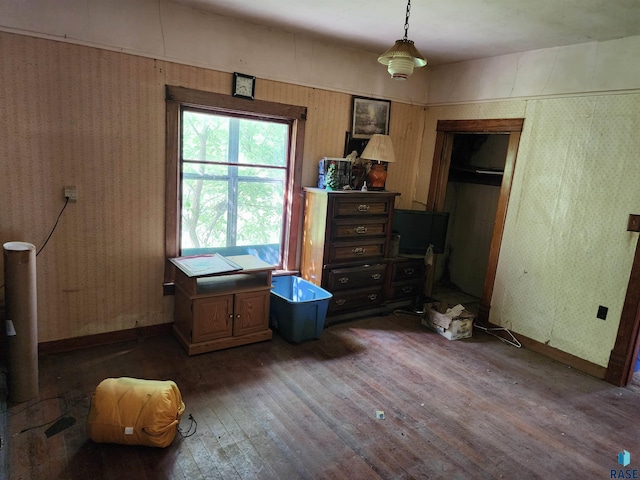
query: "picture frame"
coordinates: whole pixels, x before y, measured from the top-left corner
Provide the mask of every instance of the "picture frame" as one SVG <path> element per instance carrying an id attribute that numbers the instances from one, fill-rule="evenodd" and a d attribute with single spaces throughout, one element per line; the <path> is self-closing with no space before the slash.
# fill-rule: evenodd
<path id="1" fill-rule="evenodd" d="M 381 134 L 388 135 L 389 131 L 390 111 L 391 101 L 358 96 L 352 96 L 352 116 L 351 135 L 353 139 L 363 138 L 368 139 L 374 134 Z"/>
<path id="2" fill-rule="evenodd" d="M 357 152 L 357 156 L 360 157 L 369 140 L 368 138 L 353 138 L 350 132 L 345 132 L 345 139 L 344 156 L 346 157 L 350 154 L 355 150 Z"/>

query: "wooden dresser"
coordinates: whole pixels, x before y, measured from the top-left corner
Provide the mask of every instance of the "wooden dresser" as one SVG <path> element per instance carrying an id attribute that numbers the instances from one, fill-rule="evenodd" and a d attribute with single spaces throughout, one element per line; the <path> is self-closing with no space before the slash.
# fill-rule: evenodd
<path id="1" fill-rule="evenodd" d="M 305 213 L 301 265 L 301 277 L 333 293 L 327 313 L 327 323 L 350 317 L 385 311 L 390 289 L 391 263 L 385 258 L 388 254 L 394 205 L 397 192 L 328 191 L 315 188 L 305 188 Z"/>

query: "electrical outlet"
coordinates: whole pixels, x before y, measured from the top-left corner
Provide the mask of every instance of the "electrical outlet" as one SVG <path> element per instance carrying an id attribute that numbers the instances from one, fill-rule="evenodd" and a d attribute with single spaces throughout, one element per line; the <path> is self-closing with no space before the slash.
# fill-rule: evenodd
<path id="1" fill-rule="evenodd" d="M 607 315 L 608 311 L 608 308 L 603 306 L 600 306 L 598 307 L 597 318 L 602 320 L 606 320 Z"/>
<path id="2" fill-rule="evenodd" d="M 76 186 L 65 186 L 64 189 L 64 198 L 67 199 L 72 202 L 76 202 L 78 199 L 78 195 Z"/>

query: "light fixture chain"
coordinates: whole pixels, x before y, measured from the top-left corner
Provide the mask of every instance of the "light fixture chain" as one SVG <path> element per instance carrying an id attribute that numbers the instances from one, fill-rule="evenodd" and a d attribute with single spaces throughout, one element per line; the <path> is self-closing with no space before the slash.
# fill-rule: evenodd
<path id="1" fill-rule="evenodd" d="M 409 20 L 411 5 L 410 0 L 408 0 L 408 2 L 406 12 L 406 16 L 404 28 L 405 32 L 403 40 L 407 40 L 408 36 Z"/>

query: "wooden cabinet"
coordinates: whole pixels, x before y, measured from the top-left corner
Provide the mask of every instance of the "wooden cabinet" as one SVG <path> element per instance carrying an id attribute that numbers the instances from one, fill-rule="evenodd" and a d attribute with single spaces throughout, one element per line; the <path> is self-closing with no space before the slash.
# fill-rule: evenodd
<path id="1" fill-rule="evenodd" d="M 242 270 L 205 276 L 189 276 L 176 267 L 175 322 L 173 328 L 174 333 L 189 355 L 202 353 L 272 339 L 272 332 L 269 328 L 269 308 L 271 284 L 271 273 L 274 267 L 250 255 L 227 257 L 240 266 Z"/>
<path id="2" fill-rule="evenodd" d="M 400 257 L 389 260 L 390 273 L 389 277 L 390 281 L 387 294 L 388 301 L 393 302 L 408 300 L 412 301 L 423 294 L 425 275 L 425 269 L 424 258 L 420 256 L 412 257 Z"/>
<path id="3" fill-rule="evenodd" d="M 393 210 L 397 192 L 328 191 L 315 188 L 305 188 L 305 213 L 301 265 L 301 274 L 303 278 L 331 292 L 333 296 L 329 304 L 327 322 L 335 321 L 339 316 L 352 314 L 362 315 L 385 307 L 388 266 L 385 258 L 388 253 Z"/>

